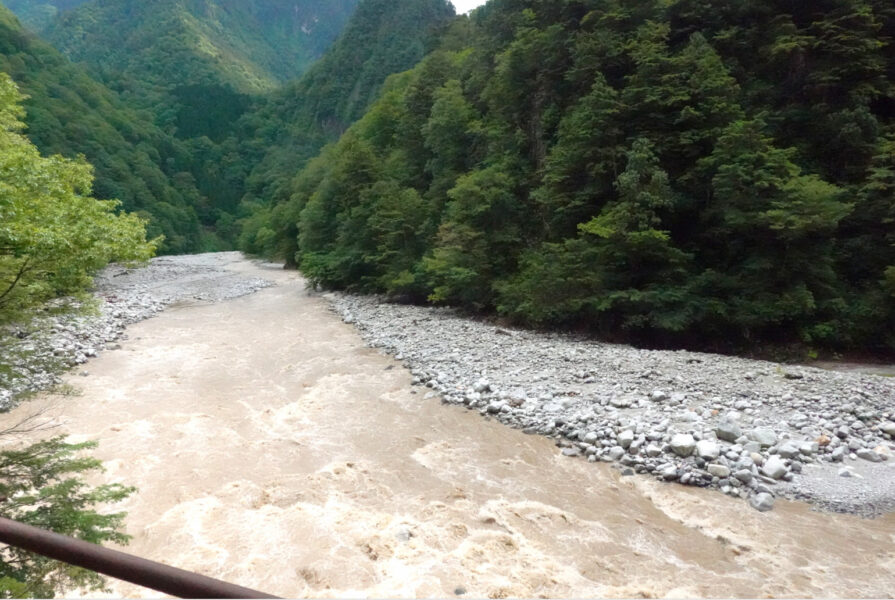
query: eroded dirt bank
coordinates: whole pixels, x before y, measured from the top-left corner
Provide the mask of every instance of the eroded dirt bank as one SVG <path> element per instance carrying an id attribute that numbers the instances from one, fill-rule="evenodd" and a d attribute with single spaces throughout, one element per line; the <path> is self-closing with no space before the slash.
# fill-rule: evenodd
<path id="1" fill-rule="evenodd" d="M 284 596 L 449 596 L 458 591 L 473 597 L 542 596 L 891 596 L 895 586 L 895 514 L 872 520 L 814 512 L 806 505 L 780 501 L 772 512 L 762 514 L 716 492 L 662 484 L 644 477 L 621 477 L 612 468 L 562 456 L 551 440 L 521 432 L 414 391 L 410 374 L 392 359 L 366 347 L 353 328 L 341 322 L 323 299 L 308 295 L 298 275 L 241 262 L 230 267 L 278 282 L 276 287 L 217 304 L 180 304 L 128 329 L 129 340 L 85 366 L 90 375 L 67 378 L 83 392 L 75 397 L 38 399 L 3 417 L 5 423 L 46 402 L 73 440 L 99 439 L 98 457 L 107 463 L 105 479 L 138 486 L 141 491 L 126 503 L 132 553 Z M 152 592 L 114 583 L 115 596 L 153 596 Z"/>

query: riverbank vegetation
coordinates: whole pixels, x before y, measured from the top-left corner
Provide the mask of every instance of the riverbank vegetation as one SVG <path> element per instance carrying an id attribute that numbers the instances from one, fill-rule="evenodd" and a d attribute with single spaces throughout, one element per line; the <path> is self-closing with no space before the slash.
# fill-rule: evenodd
<path id="1" fill-rule="evenodd" d="M 71 160 L 58 156 L 42 157 L 36 147 L 22 134 L 24 111 L 21 106 L 23 98 L 15 85 L 6 74 L 0 73 L 0 216 L 0 324 L 26 319 L 33 311 L 41 309 L 47 301 L 63 296 L 76 297 L 85 293 L 92 281 L 92 275 L 112 261 L 138 262 L 147 260 L 154 252 L 159 240 L 147 241 L 144 221 L 135 215 L 118 212 L 118 202 L 110 200 L 98 200 L 91 195 L 93 178 L 91 166 L 83 160 Z"/>

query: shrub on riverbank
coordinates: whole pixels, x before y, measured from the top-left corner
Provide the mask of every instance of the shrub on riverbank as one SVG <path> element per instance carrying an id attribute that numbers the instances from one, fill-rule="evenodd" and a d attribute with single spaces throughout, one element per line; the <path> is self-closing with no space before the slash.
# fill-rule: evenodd
<path id="1" fill-rule="evenodd" d="M 0 73 L 0 325 L 16 320 L 26 320 L 50 300 L 63 296 L 81 297 L 92 281 L 92 275 L 112 261 L 141 262 L 151 257 L 159 240 L 146 241 L 145 221 L 134 215 L 119 213 L 117 201 L 100 201 L 91 196 L 92 168 L 84 159 L 70 160 L 59 156 L 43 157 L 22 133 L 23 99 L 16 86 L 7 75 Z"/>

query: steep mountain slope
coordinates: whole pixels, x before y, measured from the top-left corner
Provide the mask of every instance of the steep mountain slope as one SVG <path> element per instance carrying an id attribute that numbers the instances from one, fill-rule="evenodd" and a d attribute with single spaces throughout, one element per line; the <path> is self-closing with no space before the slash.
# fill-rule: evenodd
<path id="1" fill-rule="evenodd" d="M 378 0 L 365 0 L 337 43 L 303 78 L 276 96 L 273 109 L 282 115 L 289 115 L 291 121 L 314 122 L 328 135 L 339 135 L 352 123 L 362 116 L 370 104 L 378 95 L 381 86 L 387 76 L 407 69 L 417 64 L 431 47 L 438 29 L 454 16 L 454 12 L 447 0 L 393 0 L 389 3 Z"/>
<path id="2" fill-rule="evenodd" d="M 327 143 L 335 141 L 348 126 L 363 115 L 389 75 L 411 68 L 423 58 L 439 34 L 454 16 L 453 7 L 445 0 L 364 0 L 340 37 L 324 57 L 299 80 L 274 93 L 269 101 L 243 119 L 239 126 L 240 133 L 249 139 L 246 151 L 261 158 L 247 179 L 246 209 L 256 214 L 244 238 L 245 249 L 258 251 L 253 240 L 259 227 L 265 227 L 269 208 L 288 199 L 292 178 L 299 169 Z"/>
<path id="3" fill-rule="evenodd" d="M 164 126 L 177 126 L 181 136 L 220 133 L 215 121 L 225 121 L 240 113 L 248 105 L 246 96 L 269 92 L 285 81 L 301 75 L 326 49 L 338 35 L 354 10 L 357 0 L 131 0 L 93 0 L 63 15 L 44 31 L 45 37 L 72 60 L 85 63 L 96 76 L 125 97 L 153 108 Z"/>
<path id="4" fill-rule="evenodd" d="M 67 11 L 89 0 L 7 0 L 7 6 L 21 21 L 25 25 L 33 31 L 41 31 L 61 12 Z"/>
<path id="5" fill-rule="evenodd" d="M 378 292 L 496 312 L 534 325 L 583 326 L 607 335 L 657 345 L 684 345 L 753 351 L 762 344 L 801 344 L 803 348 L 895 350 L 895 88 L 890 76 L 895 65 L 895 11 L 888 0 L 753 0 L 744 4 L 699 0 L 493 0 L 467 18 L 457 18 L 435 51 L 411 72 L 393 77 L 368 113 L 298 175 L 289 198 L 255 229 L 256 249 L 296 258 L 307 277 L 326 286 Z"/>
<path id="6" fill-rule="evenodd" d="M 9 74 L 30 98 L 26 101 L 28 136 L 44 154 L 58 153 L 67 156 L 83 153 L 96 170 L 95 195 L 100 198 L 118 198 L 127 211 L 137 211 L 151 219 L 150 235 L 166 235 L 165 252 L 181 252 L 198 249 L 200 233 L 195 206 L 202 202 L 187 170 L 189 158 L 181 144 L 152 124 L 151 116 L 133 110 L 120 100 L 116 94 L 94 80 L 82 69 L 72 64 L 55 50 L 22 28 L 15 16 L 0 3 L 0 70 Z"/>

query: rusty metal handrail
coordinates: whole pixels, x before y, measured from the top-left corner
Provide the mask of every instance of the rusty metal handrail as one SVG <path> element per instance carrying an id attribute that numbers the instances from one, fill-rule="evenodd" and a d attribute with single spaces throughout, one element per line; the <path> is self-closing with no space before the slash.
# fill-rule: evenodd
<path id="1" fill-rule="evenodd" d="M 185 598 L 278 598 L 261 592 L 208 577 L 44 530 L 0 517 L 0 543 L 18 547 L 37 554 L 170 595 Z"/>

